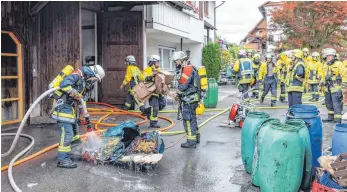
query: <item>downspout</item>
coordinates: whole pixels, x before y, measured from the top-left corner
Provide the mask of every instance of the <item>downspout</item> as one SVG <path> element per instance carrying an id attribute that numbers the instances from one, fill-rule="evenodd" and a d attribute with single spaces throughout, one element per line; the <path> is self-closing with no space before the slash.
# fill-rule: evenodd
<path id="1" fill-rule="evenodd" d="M 214 29 L 215 27 L 214 32 L 214 41 L 216 42 L 217 37 L 216 30 L 216 9 L 221 6 L 226 2 L 224 1 L 222 1 L 222 3 L 216 7 L 214 9 Z"/>

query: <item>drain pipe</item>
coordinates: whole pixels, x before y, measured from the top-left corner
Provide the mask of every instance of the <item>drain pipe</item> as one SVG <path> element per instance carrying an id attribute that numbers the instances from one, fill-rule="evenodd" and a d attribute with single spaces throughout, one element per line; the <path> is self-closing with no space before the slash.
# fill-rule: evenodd
<path id="1" fill-rule="evenodd" d="M 214 39 L 215 43 L 217 39 L 216 26 L 216 9 L 221 6 L 226 2 L 224 1 L 222 1 L 222 3 L 216 7 L 214 9 Z"/>

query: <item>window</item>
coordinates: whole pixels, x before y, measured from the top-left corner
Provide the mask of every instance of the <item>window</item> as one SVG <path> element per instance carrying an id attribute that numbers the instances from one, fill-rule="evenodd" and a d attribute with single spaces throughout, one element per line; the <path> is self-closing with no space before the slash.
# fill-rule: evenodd
<path id="1" fill-rule="evenodd" d="M 173 52 L 176 50 L 173 48 L 171 48 L 159 46 L 158 49 L 158 54 L 161 58 L 161 62 L 160 63 L 162 69 L 170 71 L 175 70 L 175 67 L 173 63 L 172 58 Z"/>
<path id="2" fill-rule="evenodd" d="M 204 15 L 207 16 L 209 15 L 209 1 L 204 1 Z"/>

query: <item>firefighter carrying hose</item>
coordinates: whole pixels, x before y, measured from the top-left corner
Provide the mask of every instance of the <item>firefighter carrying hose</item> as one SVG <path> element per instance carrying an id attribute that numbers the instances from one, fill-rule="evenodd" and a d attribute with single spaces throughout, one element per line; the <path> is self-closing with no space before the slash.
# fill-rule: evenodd
<path id="1" fill-rule="evenodd" d="M 255 82 L 253 85 L 254 88 L 253 93 L 253 98 L 254 96 L 257 100 L 259 96 L 259 83 L 260 79 L 258 77 L 259 69 L 261 65 L 261 55 L 257 53 L 253 56 L 253 61 L 252 66 L 253 64 Z"/>
<path id="2" fill-rule="evenodd" d="M 198 132 L 198 127 L 196 115 L 196 108 L 198 107 L 198 103 L 201 99 L 201 94 L 199 93 L 200 87 L 200 81 L 197 69 L 192 65 L 188 65 L 188 58 L 183 51 L 174 52 L 174 53 L 172 58 L 176 65 L 176 71 L 178 82 L 178 90 L 175 98 L 180 101 L 183 119 L 183 123 L 185 130 L 187 134 L 187 141 L 181 144 L 181 148 L 196 148 L 196 144 L 200 142 L 200 135 Z"/>
<path id="3" fill-rule="evenodd" d="M 150 128 L 160 128 L 160 126 L 158 122 L 159 102 L 159 99 L 164 96 L 154 93 L 153 93 L 149 99 L 149 103 L 150 107 L 146 108 L 145 111 L 146 114 L 148 119 L 150 119 Z M 151 55 L 150 60 L 148 66 L 144 71 L 145 81 L 155 82 L 154 81 L 155 75 L 160 71 L 160 67 L 159 63 L 160 61 L 160 57 L 157 55 Z"/>
<path id="4" fill-rule="evenodd" d="M 320 56 L 318 52 L 313 52 L 312 55 L 312 61 L 307 64 L 307 74 L 305 74 L 309 77 L 307 77 L 309 86 L 309 89 L 312 94 L 312 99 L 309 101 L 318 101 L 319 99 L 319 92 L 318 88 L 319 86 L 319 82 L 322 76 L 322 64 L 320 61 Z"/>
<path id="5" fill-rule="evenodd" d="M 122 85 L 120 86 L 120 90 L 121 89 L 128 84 L 130 84 L 130 86 L 127 97 L 126 98 L 125 106 L 125 110 L 129 110 L 134 104 L 135 103 L 138 105 L 141 112 L 144 113 L 145 109 L 144 104 L 136 99 L 136 97 L 134 97 L 134 93 L 133 89 L 139 82 L 144 80 L 143 74 L 142 73 L 138 67 L 137 68 L 135 57 L 132 55 L 128 55 L 125 59 L 125 63 L 127 66 L 126 72 Z"/>
<path id="6" fill-rule="evenodd" d="M 239 80 L 238 81 L 238 85 L 237 85 L 240 92 L 244 94 L 249 89 L 254 77 L 254 70 L 252 64 L 252 60 L 246 57 L 246 51 L 244 50 L 240 50 L 239 53 L 239 60 L 236 61 L 233 70 L 233 74 L 234 72 L 237 76 Z M 248 94 L 246 94 L 244 98 L 245 103 L 250 101 Z"/>
<path id="7" fill-rule="evenodd" d="M 328 112 L 328 118 L 322 121 L 324 122 L 328 122 L 341 123 L 343 105 L 342 104 L 343 97 L 341 88 L 342 78 L 341 80 L 342 74 L 343 66 L 342 62 L 337 60 L 336 55 L 336 50 L 331 48 L 327 48 L 323 50 L 323 58 L 325 62 L 323 69 L 323 74 L 321 82 L 321 86 L 324 86 L 325 96 L 325 102 Z"/>
<path id="8" fill-rule="evenodd" d="M 103 68 L 99 65 L 92 66 L 85 66 L 72 72 L 72 73 L 66 76 L 62 80 L 59 84 L 60 90 L 54 92 L 52 96 L 54 98 L 52 114 L 49 116 L 53 119 L 57 120 L 60 131 L 61 136 L 58 149 L 58 161 L 57 166 L 61 168 L 76 168 L 77 164 L 72 161 L 69 154 L 71 150 L 71 143 L 76 143 L 80 142 L 80 139 L 78 123 L 79 115 L 75 112 L 76 104 L 83 105 L 87 105 L 84 103 L 80 103 L 84 93 L 85 89 L 86 83 L 93 83 L 96 81 L 100 81 L 104 78 L 105 74 Z M 88 125 L 87 127 L 91 129 L 88 118 L 86 118 Z M 85 113 L 89 112 L 79 109 Z M 63 72 L 59 74 L 65 74 Z"/>
<path id="9" fill-rule="evenodd" d="M 287 103 L 286 99 L 285 101 L 286 91 L 286 83 L 287 73 L 288 67 L 290 62 L 289 57 L 290 54 L 287 52 L 282 52 L 280 55 L 278 60 L 277 61 L 276 66 L 278 70 L 279 82 L 281 94 L 280 92 L 280 102 L 285 103 Z"/>
<path id="10" fill-rule="evenodd" d="M 264 86 L 264 91 L 261 97 L 261 98 L 260 102 L 263 103 L 265 97 L 271 89 L 271 107 L 274 106 L 275 106 L 277 98 L 277 82 L 278 80 L 277 75 L 278 71 L 276 66 L 274 62 L 273 61 L 273 54 L 269 53 L 267 53 L 265 57 L 266 61 L 267 62 L 262 63 L 259 72 L 259 78 Z"/>
<path id="11" fill-rule="evenodd" d="M 288 100 L 289 107 L 290 107 L 297 104 L 302 104 L 302 93 L 304 92 L 305 74 L 305 65 L 303 59 L 303 52 L 298 49 L 294 49 L 292 55 L 292 62 L 288 68 L 287 80 Z"/>

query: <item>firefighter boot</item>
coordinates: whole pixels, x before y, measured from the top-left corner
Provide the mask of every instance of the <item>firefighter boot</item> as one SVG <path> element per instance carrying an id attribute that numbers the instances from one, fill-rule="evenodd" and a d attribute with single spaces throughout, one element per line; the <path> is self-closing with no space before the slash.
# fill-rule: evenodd
<path id="1" fill-rule="evenodd" d="M 200 133 L 197 133 L 196 136 L 196 143 L 199 144 L 200 142 Z"/>
<path id="2" fill-rule="evenodd" d="M 181 144 L 181 147 L 184 148 L 188 148 L 195 149 L 196 147 L 196 141 L 191 141 L 187 140 L 186 142 Z"/>
<path id="3" fill-rule="evenodd" d="M 260 100 L 260 103 L 263 103 L 264 102 L 264 98 L 266 98 L 262 96 Z"/>
<path id="4" fill-rule="evenodd" d="M 77 164 L 73 162 L 69 157 L 68 159 L 59 161 L 58 160 L 57 167 L 62 168 L 69 168 L 67 169 L 77 168 Z"/>
<path id="5" fill-rule="evenodd" d="M 158 122 L 159 121 L 150 121 L 150 125 L 149 128 L 160 128 L 160 126 Z"/>
<path id="6" fill-rule="evenodd" d="M 333 122 L 334 120 L 334 116 L 332 115 L 328 115 L 328 118 L 326 119 L 321 120 L 325 123 Z"/>

